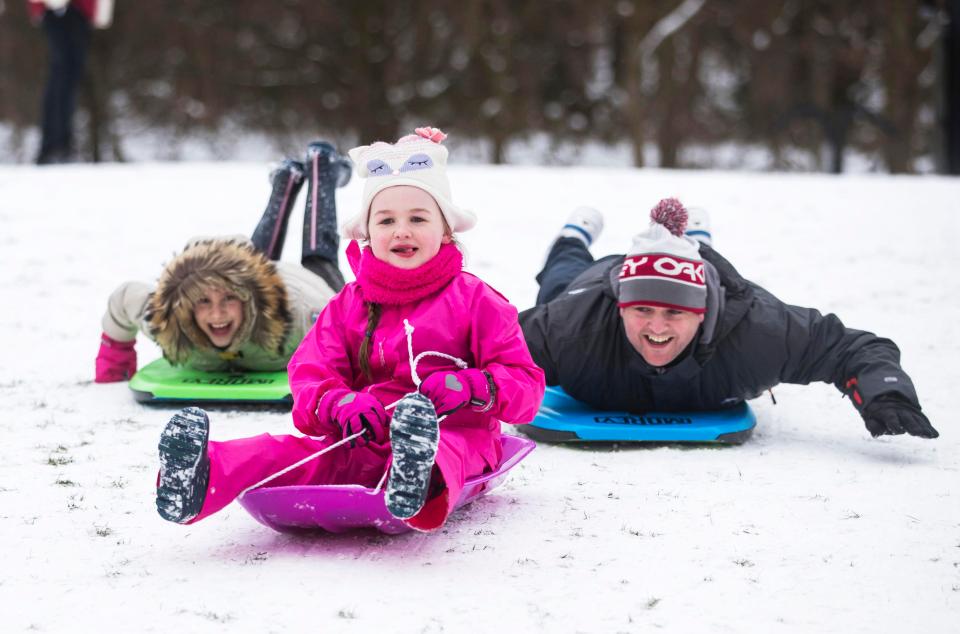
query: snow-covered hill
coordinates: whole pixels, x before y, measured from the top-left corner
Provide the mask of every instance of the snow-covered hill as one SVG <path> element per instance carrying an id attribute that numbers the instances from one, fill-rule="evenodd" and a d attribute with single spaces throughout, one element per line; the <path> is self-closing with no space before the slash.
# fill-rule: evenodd
<path id="1" fill-rule="evenodd" d="M 160 520 L 153 506 L 157 435 L 173 409 L 137 405 L 124 384 L 92 384 L 101 313 L 112 287 L 126 279 L 154 280 L 163 262 L 193 235 L 252 232 L 268 194 L 266 164 L 188 164 L 0 168 L 0 593 L 5 632 L 482 632 L 486 631 L 631 632 L 658 629 L 671 632 L 951 632 L 960 624 L 960 428 L 956 402 L 960 341 L 960 181 L 933 177 L 825 176 L 613 169 L 454 167 L 450 172 L 456 199 L 480 214 L 478 229 L 463 235 L 470 268 L 523 308 L 534 302 L 536 274 L 550 241 L 573 205 L 589 203 L 604 211 L 608 225 L 593 252 L 625 251 L 655 201 L 671 194 L 712 211 L 716 247 L 746 275 L 786 301 L 837 313 L 848 325 L 881 333 L 897 342 L 940 439 L 870 438 L 852 407 L 831 386 L 783 386 L 752 404 L 760 420 L 752 440 L 740 447 L 540 446 L 500 489 L 454 516 L 439 534 L 387 537 L 373 533 L 304 537 L 277 534 L 256 523 L 238 505 L 186 529 Z M 287 413 L 219 410 L 211 414 L 215 439 L 293 431 Z M 359 205 L 360 185 L 352 182 L 338 197 L 343 215 Z M 292 226 L 285 259 L 299 259 L 299 226 Z M 159 356 L 148 341 L 139 341 L 140 364 Z"/>

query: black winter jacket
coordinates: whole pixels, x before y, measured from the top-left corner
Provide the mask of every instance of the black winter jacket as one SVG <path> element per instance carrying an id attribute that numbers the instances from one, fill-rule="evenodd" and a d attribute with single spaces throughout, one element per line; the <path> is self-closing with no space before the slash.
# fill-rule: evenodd
<path id="1" fill-rule="evenodd" d="M 627 340 L 617 306 L 618 274 L 624 256 L 611 256 L 597 262 L 573 281 L 562 294 L 549 303 L 522 312 L 519 320 L 534 361 L 545 370 L 547 385 L 560 385 L 568 394 L 601 410 L 634 412 L 712 410 L 731 407 L 782 382 L 800 384 L 821 381 L 831 383 L 851 399 L 858 411 L 882 393 L 897 392 L 919 407 L 913 383 L 899 364 L 899 350 L 892 341 L 867 332 L 846 328 L 835 315 L 786 304 L 762 288 L 740 276 L 733 266 L 708 246 L 700 246 L 706 265 L 708 294 L 706 315 L 696 338 L 675 362 L 663 368 L 649 366 Z"/>

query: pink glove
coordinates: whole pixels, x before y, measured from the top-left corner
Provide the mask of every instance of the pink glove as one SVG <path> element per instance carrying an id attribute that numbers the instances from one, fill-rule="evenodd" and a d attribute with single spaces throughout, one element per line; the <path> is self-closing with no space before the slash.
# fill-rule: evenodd
<path id="1" fill-rule="evenodd" d="M 384 444 L 387 440 L 389 419 L 381 403 L 371 394 L 364 392 L 354 392 L 343 389 L 326 392 L 319 405 L 317 415 L 322 423 L 332 424 L 340 428 L 343 438 L 363 431 L 367 433 L 350 442 L 351 446 L 363 446 L 371 441 L 377 444 Z"/>
<path id="2" fill-rule="evenodd" d="M 420 392 L 433 402 L 438 416 L 450 414 L 469 404 L 474 406 L 479 411 L 486 411 L 493 407 L 496 389 L 490 374 L 473 368 L 454 372 L 450 371 L 435 372 L 427 377 L 420 385 Z"/>
<path id="3" fill-rule="evenodd" d="M 101 337 L 101 343 L 95 364 L 95 383 L 107 383 L 127 380 L 137 371 L 137 360 L 135 348 L 135 340 L 127 342 L 117 342 L 104 333 Z"/>

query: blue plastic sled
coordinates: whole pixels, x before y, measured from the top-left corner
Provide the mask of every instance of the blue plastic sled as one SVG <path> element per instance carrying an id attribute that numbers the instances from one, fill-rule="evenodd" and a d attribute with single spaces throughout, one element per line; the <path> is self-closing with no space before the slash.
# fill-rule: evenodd
<path id="1" fill-rule="evenodd" d="M 171 365 L 163 359 L 158 359 L 141 368 L 130 380 L 129 385 L 137 401 L 147 403 L 187 402 L 194 403 L 254 403 L 291 404 L 292 400 L 286 371 L 270 372 L 244 372 L 240 373 L 218 372 L 204 372 Z"/>
<path id="2" fill-rule="evenodd" d="M 756 417 L 748 404 L 744 403 L 729 409 L 708 412 L 654 413 L 636 414 L 621 412 L 596 410 L 568 395 L 560 387 L 547 387 L 545 396 L 537 416 L 530 424 L 517 426 L 518 430 L 538 441 L 550 442 L 589 441 L 619 442 L 626 441 L 657 442 L 710 442 L 736 444 L 744 442 L 751 434 L 756 424 Z"/>

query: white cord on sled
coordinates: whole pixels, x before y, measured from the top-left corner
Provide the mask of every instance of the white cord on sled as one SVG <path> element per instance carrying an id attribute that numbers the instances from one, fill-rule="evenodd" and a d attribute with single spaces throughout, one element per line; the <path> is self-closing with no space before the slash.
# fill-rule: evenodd
<path id="1" fill-rule="evenodd" d="M 420 360 L 425 356 L 436 356 L 450 360 L 461 369 L 465 369 L 469 366 L 466 362 L 454 356 L 439 352 L 433 351 L 425 351 L 414 357 L 412 343 L 412 335 L 415 329 L 406 318 L 404 321 L 404 327 L 407 339 L 408 353 L 410 361 L 411 373 L 411 377 L 414 384 L 419 391 L 421 381 L 416 371 L 416 367 Z"/>
<path id="2" fill-rule="evenodd" d="M 429 356 L 436 356 L 450 360 L 461 369 L 465 369 L 469 367 L 465 361 L 451 355 L 434 351 L 425 351 L 414 357 L 413 353 L 412 336 L 415 328 L 404 318 L 404 328 L 407 340 L 407 345 L 410 362 L 412 380 L 419 392 L 421 381 L 416 371 L 416 367 L 422 357 Z M 253 485 L 243 490 L 237 497 L 241 497 L 251 490 L 255 489 L 332 450 L 365 434 L 367 430 L 362 430 L 335 443 L 288 466 Z M 386 480 L 389 470 L 388 468 L 373 491 L 373 495 L 378 493 Z M 394 409 L 405 397 L 404 397 L 385 407 L 385 410 Z M 442 421 L 448 416 L 444 415 L 438 418 L 438 422 Z M 321 435 L 320 440 L 326 437 Z"/>
<path id="3" fill-rule="evenodd" d="M 340 446 L 357 438 L 366 432 L 364 430 L 344 438 L 337 442 L 328 446 L 321 450 L 312 454 L 285 468 L 244 489 L 237 497 L 241 497 L 251 490 L 258 488 L 263 485 L 320 456 Z M 317 440 L 323 440 L 326 436 L 321 436 Z"/>

